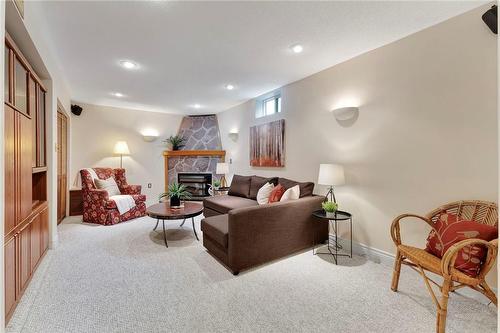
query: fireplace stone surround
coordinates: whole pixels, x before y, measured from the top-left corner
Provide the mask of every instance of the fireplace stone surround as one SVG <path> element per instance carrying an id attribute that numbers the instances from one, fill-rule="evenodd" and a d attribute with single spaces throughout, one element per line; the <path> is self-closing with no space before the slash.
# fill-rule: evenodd
<path id="1" fill-rule="evenodd" d="M 168 184 L 179 181 L 178 175 L 185 173 L 210 173 L 213 180 L 215 176 L 216 166 L 218 162 L 224 162 L 226 152 L 222 150 L 222 146 L 218 124 L 217 115 L 196 115 L 183 117 L 178 133 L 185 138 L 185 145 L 182 150 L 164 152 L 165 164 L 165 189 L 167 190 Z"/>

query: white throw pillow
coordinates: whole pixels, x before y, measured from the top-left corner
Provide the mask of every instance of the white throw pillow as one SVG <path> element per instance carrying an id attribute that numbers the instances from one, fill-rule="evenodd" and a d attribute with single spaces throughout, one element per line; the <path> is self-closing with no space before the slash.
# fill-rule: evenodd
<path id="1" fill-rule="evenodd" d="M 94 180 L 95 184 L 98 189 L 105 189 L 108 193 L 109 196 L 120 195 L 121 193 L 116 182 L 113 177 L 109 178 L 105 180 L 97 179 Z"/>
<path id="2" fill-rule="evenodd" d="M 274 188 L 274 184 L 270 183 L 266 183 L 259 189 L 257 194 L 256 199 L 259 205 L 267 204 L 271 193 Z"/>
<path id="3" fill-rule="evenodd" d="M 299 185 L 296 185 L 292 187 L 285 191 L 280 200 L 280 202 L 299 199 L 300 195 L 300 189 Z"/>

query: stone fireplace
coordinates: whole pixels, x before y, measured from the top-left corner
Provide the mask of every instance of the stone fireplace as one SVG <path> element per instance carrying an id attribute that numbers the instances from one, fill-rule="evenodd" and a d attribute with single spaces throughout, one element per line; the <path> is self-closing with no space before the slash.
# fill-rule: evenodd
<path id="1" fill-rule="evenodd" d="M 201 116 L 187 116 L 183 118 L 178 133 L 186 139 L 185 145 L 181 150 L 164 152 L 165 164 L 165 188 L 167 189 L 169 183 L 180 182 L 179 175 L 188 174 L 211 174 L 210 184 L 215 174 L 217 162 L 223 162 L 225 157 L 225 151 L 222 150 L 222 146 L 218 124 L 216 115 L 203 115 Z"/>

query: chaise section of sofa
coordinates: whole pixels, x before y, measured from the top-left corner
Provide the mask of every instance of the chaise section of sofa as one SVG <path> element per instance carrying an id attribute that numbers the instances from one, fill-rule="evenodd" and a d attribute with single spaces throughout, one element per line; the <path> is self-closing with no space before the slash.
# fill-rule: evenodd
<path id="1" fill-rule="evenodd" d="M 204 200 L 204 216 L 207 217 L 223 214 L 227 214 L 231 210 L 241 208 L 256 206 L 258 205 L 257 201 L 252 199 L 229 195 L 219 195 L 217 196 L 209 197 Z"/>
<path id="2" fill-rule="evenodd" d="M 209 213 L 214 208 L 214 215 L 204 218 L 201 223 L 203 234 L 203 243 L 209 252 L 225 264 L 236 275 L 242 270 L 280 258 L 310 247 L 315 243 L 323 242 L 328 236 L 328 225 L 315 220 L 311 214 L 314 210 L 320 209 L 324 197 L 316 196 L 308 196 L 297 200 L 261 205 L 252 205 L 247 201 L 238 201 L 238 204 L 249 204 L 245 207 L 230 209 L 229 206 L 237 202 L 220 198 L 216 200 L 220 206 L 207 207 Z M 216 210 L 223 208 L 228 209 L 227 214 L 221 214 Z"/>

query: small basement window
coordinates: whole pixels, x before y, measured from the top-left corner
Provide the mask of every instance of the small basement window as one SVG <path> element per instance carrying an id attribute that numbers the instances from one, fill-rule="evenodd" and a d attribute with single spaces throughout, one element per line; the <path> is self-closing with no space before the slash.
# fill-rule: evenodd
<path id="1" fill-rule="evenodd" d="M 281 94 L 277 93 L 271 95 L 271 97 L 265 97 L 257 101 L 257 106 L 255 114 L 256 118 L 259 118 L 272 115 L 281 112 Z"/>

